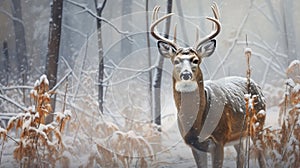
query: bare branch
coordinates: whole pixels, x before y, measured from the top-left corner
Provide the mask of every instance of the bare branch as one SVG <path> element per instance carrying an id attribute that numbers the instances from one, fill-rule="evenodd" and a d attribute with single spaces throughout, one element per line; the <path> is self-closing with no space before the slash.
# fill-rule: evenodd
<path id="1" fill-rule="evenodd" d="M 86 38 L 86 34 L 83 33 L 77 29 L 76 29 L 73 27 L 69 26 L 65 24 L 61 25 L 65 28 L 74 32 L 77 33 L 85 38 Z"/>
<path id="2" fill-rule="evenodd" d="M 211 78 L 212 79 L 213 79 L 217 73 L 221 68 L 229 56 L 232 52 L 234 48 L 236 45 L 238 39 L 247 20 L 249 16 L 250 13 L 249 10 L 243 19 L 242 22 L 238 28 L 238 29 L 231 45 L 229 48 L 221 61 L 215 69 L 217 69 L 212 73 Z"/>
<path id="3" fill-rule="evenodd" d="M 27 109 L 27 108 L 21 105 L 17 102 L 13 100 L 5 95 L 0 94 L 0 98 L 14 105 L 18 108 L 22 110 L 22 111 L 26 111 Z"/>
<path id="4" fill-rule="evenodd" d="M 263 55 L 259 53 L 253 52 L 252 51 L 252 55 L 255 56 L 259 57 L 265 64 L 268 64 L 270 60 Z M 277 65 L 273 62 L 272 63 L 273 66 L 271 66 L 271 70 L 272 69 L 279 75 L 284 78 L 287 76 L 285 74 L 284 71 L 279 70 L 281 69 L 274 68 L 274 66 L 279 66 Z"/>
<path id="5" fill-rule="evenodd" d="M 83 9 L 82 13 L 83 12 L 86 12 L 90 14 L 92 16 L 106 23 L 112 27 L 115 31 L 123 35 L 125 35 L 125 36 L 128 40 L 132 41 L 132 39 L 128 36 L 129 34 L 128 32 L 124 32 L 120 30 L 112 23 L 106 19 L 102 17 L 99 16 L 90 9 L 85 5 L 71 0 L 67 0 L 66 2 L 67 2 Z"/>
<path id="6" fill-rule="evenodd" d="M 29 89 L 29 90 L 34 88 L 31 86 L 6 86 L 8 87 L 5 86 L 0 88 L 2 89 L 1 90 L 5 91 L 6 90 L 20 89 Z"/>
<path id="7" fill-rule="evenodd" d="M 15 17 L 5 10 L 4 9 L 0 9 L 0 12 L 6 15 L 14 21 L 16 21 L 20 23 L 20 25 L 21 23 L 23 27 L 25 27 L 24 24 L 23 20 L 18 19 L 20 18 Z"/>
<path id="8" fill-rule="evenodd" d="M 61 80 L 57 83 L 56 84 L 50 91 L 50 92 L 54 91 L 63 83 L 66 78 L 67 80 L 67 77 L 72 73 L 71 69 Z"/>

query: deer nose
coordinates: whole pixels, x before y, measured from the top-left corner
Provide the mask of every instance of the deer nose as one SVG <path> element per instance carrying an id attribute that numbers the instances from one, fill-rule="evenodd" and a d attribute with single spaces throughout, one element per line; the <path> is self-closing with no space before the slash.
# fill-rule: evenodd
<path id="1" fill-rule="evenodd" d="M 192 73 L 186 70 L 182 72 L 180 76 L 181 79 L 184 80 L 190 80 L 192 77 Z"/>

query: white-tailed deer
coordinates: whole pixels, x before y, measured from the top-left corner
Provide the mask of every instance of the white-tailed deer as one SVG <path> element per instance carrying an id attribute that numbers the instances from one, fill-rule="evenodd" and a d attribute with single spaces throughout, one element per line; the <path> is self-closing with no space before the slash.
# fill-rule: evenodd
<path id="1" fill-rule="evenodd" d="M 213 31 L 207 36 L 202 39 L 198 39 L 198 28 L 195 45 L 192 47 L 180 47 L 176 41 L 176 27 L 174 31 L 174 40 L 167 39 L 157 32 L 156 26 L 165 19 L 173 14 L 168 14 L 158 19 L 158 13 L 159 7 L 155 7 L 153 13 L 153 22 L 150 28 L 152 36 L 158 40 L 158 48 L 161 55 L 172 60 L 173 68 L 173 94 L 177 109 L 178 124 L 181 135 L 187 145 L 191 147 L 194 158 L 198 167 L 203 167 L 207 166 L 207 152 L 211 153 L 213 167 L 222 167 L 224 155 L 224 146 L 227 144 L 233 144 L 237 152 L 240 151 L 237 160 L 237 167 L 243 167 L 244 159 L 243 144 L 240 148 L 239 141 L 241 136 L 244 137 L 247 135 L 247 126 L 243 127 L 244 122 L 244 118 L 246 114 L 245 96 L 248 92 L 247 79 L 239 77 L 229 77 L 213 81 L 204 81 L 202 71 L 200 67 L 203 58 L 208 57 L 214 52 L 216 45 L 215 37 L 219 34 L 221 27 L 219 20 L 219 14 L 217 5 L 215 4 L 211 7 L 215 17 L 207 17 L 207 19 L 213 22 L 214 26 Z M 265 117 L 263 112 L 265 109 L 265 102 L 261 90 L 257 84 L 251 80 L 249 90 L 251 95 L 255 95 L 256 98 L 253 106 L 255 110 L 255 114 L 263 116 L 255 121 L 256 124 L 254 134 L 250 134 L 252 139 L 255 144 L 260 143 L 258 150 L 258 160 L 260 167 L 265 167 L 265 160 L 263 152 L 262 133 Z"/>

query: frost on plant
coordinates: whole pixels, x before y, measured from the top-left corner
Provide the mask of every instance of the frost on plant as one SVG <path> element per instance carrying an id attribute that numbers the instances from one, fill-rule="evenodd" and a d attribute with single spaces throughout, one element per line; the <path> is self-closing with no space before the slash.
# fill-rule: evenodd
<path id="1" fill-rule="evenodd" d="M 300 103 L 300 90 L 297 88 L 300 88 L 300 84 L 298 80 L 300 73 L 299 69 L 300 67 L 299 61 L 293 61 L 287 70 L 287 76 L 289 79 L 285 82 L 286 86 L 286 90 L 284 94 L 283 99 L 280 104 L 280 121 L 281 127 L 276 129 L 272 128 L 266 128 L 264 135 L 265 139 L 265 143 L 267 147 L 267 153 L 270 157 L 268 162 L 270 167 L 300 167 L 300 154 L 299 150 L 300 134 L 300 126 L 299 122 L 300 116 L 299 117 L 300 111 L 299 105 Z"/>
<path id="2" fill-rule="evenodd" d="M 54 113 L 55 117 L 54 121 L 50 123 L 45 123 L 45 117 L 48 115 L 52 115 L 52 110 L 50 102 L 50 96 L 55 93 L 49 89 L 49 83 L 46 76 L 42 75 L 40 79 L 35 82 L 33 90 L 30 91 L 30 96 L 32 104 L 30 106 L 24 113 L 20 113 L 9 120 L 6 130 L 1 128 L 0 134 L 3 139 L 7 139 L 6 136 L 7 132 L 12 131 L 18 132 L 19 137 L 15 140 L 16 144 L 13 153 L 14 158 L 19 162 L 22 167 L 56 167 L 58 161 L 64 165 L 61 166 L 67 166 L 68 162 L 67 158 L 63 156 L 64 150 L 64 144 L 62 140 L 62 132 L 67 121 L 70 120 L 71 114 L 70 110 L 63 113 L 59 112 Z"/>

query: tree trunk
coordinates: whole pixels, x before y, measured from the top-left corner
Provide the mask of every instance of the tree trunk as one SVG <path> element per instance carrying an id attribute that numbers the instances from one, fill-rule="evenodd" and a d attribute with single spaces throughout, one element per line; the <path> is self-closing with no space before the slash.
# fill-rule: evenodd
<path id="1" fill-rule="evenodd" d="M 20 82 L 25 85 L 27 78 L 28 63 L 27 58 L 27 53 L 25 35 L 25 31 L 24 24 L 22 20 L 22 14 L 21 5 L 21 1 L 19 0 L 12 0 L 12 11 L 13 17 L 18 18 L 13 20 L 14 29 L 15 33 L 16 49 L 16 53 L 18 65 L 18 78 L 23 80 Z"/>
<path id="2" fill-rule="evenodd" d="M 48 51 L 46 65 L 46 72 L 49 82 L 49 89 L 53 88 L 56 84 L 57 80 L 57 74 L 59 55 L 60 40 L 61 34 L 61 27 L 63 3 L 63 0 L 53 0 L 53 3 L 51 7 L 51 17 L 49 25 L 48 47 Z M 55 110 L 55 94 L 54 97 L 51 102 L 52 108 L 54 112 Z M 50 115 L 51 117 L 46 118 L 46 122 L 50 122 L 54 119 L 52 115 Z"/>
<path id="3" fill-rule="evenodd" d="M 283 30 L 284 30 L 283 35 L 285 42 L 285 47 L 286 53 L 288 56 L 288 58 L 286 66 L 288 66 L 292 61 L 297 59 L 297 51 L 295 31 L 294 20 L 293 15 L 294 17 L 293 3 L 295 1 L 289 0 L 282 0 L 281 3 L 282 3 L 281 8 L 282 6 L 283 27 L 284 25 Z"/>
<path id="4" fill-rule="evenodd" d="M 131 13 L 132 4 L 132 0 L 124 0 L 122 4 L 122 16 L 123 16 L 127 19 L 122 19 L 122 29 L 127 30 L 125 31 L 131 32 L 131 29 L 132 25 L 129 25 L 132 23 L 132 19 L 130 15 Z M 132 45 L 130 41 L 126 38 L 127 39 L 123 39 L 121 43 L 121 49 L 122 53 L 126 54 L 130 54 L 132 50 Z"/>
<path id="5" fill-rule="evenodd" d="M 102 38 L 101 23 L 101 19 L 97 19 L 97 26 L 98 44 L 98 50 L 99 62 L 99 66 L 98 71 L 99 69 L 98 78 L 98 84 L 99 82 L 98 91 L 98 97 L 99 109 L 103 114 L 104 110 L 103 106 L 104 100 L 103 94 L 104 92 L 103 84 L 104 74 L 104 65 L 103 48 Z M 102 12 L 104 8 L 107 1 L 108 0 L 104 0 L 102 3 L 102 6 L 98 6 L 98 0 L 95 0 L 95 5 L 97 13 L 97 14 L 100 18 L 102 16 Z"/>
<path id="6" fill-rule="evenodd" d="M 9 82 L 8 83 L 9 78 L 9 74 L 11 71 L 10 72 L 9 60 L 8 45 L 6 41 L 4 41 L 3 44 L 3 49 L 2 51 L 4 56 L 3 63 L 2 62 L 3 67 L 1 68 L 4 68 L 0 70 L 2 70 L 3 77 L 2 75 L 3 78 L 1 78 L 5 80 L 0 82 L 5 86 L 7 86 Z"/>
<path id="7" fill-rule="evenodd" d="M 178 12 L 178 14 L 182 20 L 181 21 L 179 25 L 181 27 L 182 31 L 183 38 L 185 45 L 188 44 L 189 41 L 186 28 L 184 16 L 182 7 L 181 2 L 181 0 L 176 0 L 176 4 Z"/>
<path id="8" fill-rule="evenodd" d="M 148 65 L 150 68 L 152 64 L 151 63 L 151 57 L 150 40 L 149 23 L 149 2 L 150 1 L 146 0 L 146 9 L 145 7 L 146 13 L 146 27 L 147 33 L 146 31 L 147 35 L 146 37 L 147 45 L 147 53 L 148 61 Z M 152 71 L 151 69 L 148 73 L 149 79 L 149 98 L 150 96 L 149 100 L 150 110 L 152 118 L 153 118 L 153 88 L 152 89 L 153 84 L 152 79 L 153 81 L 152 76 Z"/>
<path id="9" fill-rule="evenodd" d="M 161 125 L 161 86 L 162 74 L 162 70 L 164 62 L 164 59 L 161 55 L 159 58 L 158 64 L 156 68 L 156 72 L 154 84 L 154 120 L 157 125 Z M 171 18 L 172 17 L 169 17 L 166 19 L 165 32 L 164 36 L 167 38 L 169 37 Z M 172 11 L 172 0 L 168 0 L 167 9 L 167 13 L 171 13 Z"/>

